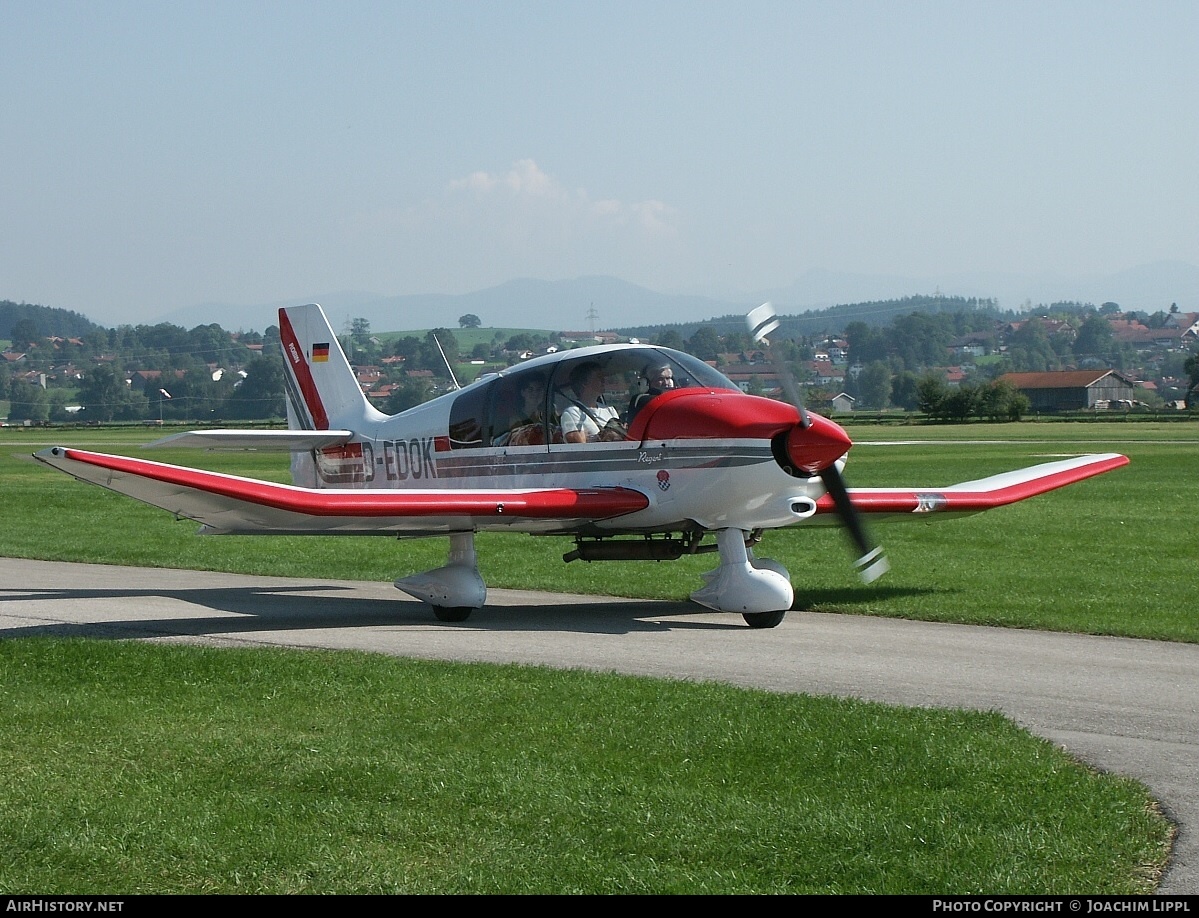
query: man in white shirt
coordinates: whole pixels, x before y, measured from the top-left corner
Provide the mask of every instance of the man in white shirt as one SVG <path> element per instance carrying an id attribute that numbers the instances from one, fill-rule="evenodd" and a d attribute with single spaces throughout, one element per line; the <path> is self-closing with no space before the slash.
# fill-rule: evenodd
<path id="1" fill-rule="evenodd" d="M 570 388 L 574 391 L 575 399 L 560 414 L 560 424 L 565 442 L 572 443 L 582 443 L 605 439 L 621 439 L 621 433 L 610 430 L 609 423 L 618 420 L 619 414 L 615 408 L 602 404 L 601 397 L 604 387 L 604 378 L 600 365 L 594 362 L 584 362 L 573 369 L 570 379 Z"/>

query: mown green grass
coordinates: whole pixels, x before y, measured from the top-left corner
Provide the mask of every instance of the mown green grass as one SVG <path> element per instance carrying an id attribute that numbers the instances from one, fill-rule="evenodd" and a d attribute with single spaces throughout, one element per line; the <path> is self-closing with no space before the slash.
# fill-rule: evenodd
<path id="1" fill-rule="evenodd" d="M 855 581 L 843 536 L 832 528 L 798 528 L 768 533 L 757 553 L 785 563 L 796 587 L 796 609 L 1199 642 L 1199 528 L 1191 523 L 1199 495 L 1199 424 L 1114 423 L 923 426 L 855 426 L 847 478 L 860 486 L 941 486 L 1083 452 L 1123 452 L 1133 461 L 1125 468 L 1022 503 L 961 520 L 882 524 L 873 528 L 893 562 L 890 574 L 870 587 Z M 69 478 L 20 456 L 54 443 L 133 454 L 157 431 L 8 431 L 0 433 L 0 474 L 5 512 L 0 517 L 0 553 L 8 556 L 231 571 L 245 573 L 386 581 L 444 564 L 446 541 L 288 537 L 195 537 L 196 525 Z M 561 563 L 570 540 L 484 533 L 477 538 L 481 569 L 488 586 L 680 600 L 696 588 L 715 556 L 708 555 L 671 562 Z M 286 481 L 286 459 L 276 455 L 155 450 L 153 458 Z"/>
<path id="2" fill-rule="evenodd" d="M 0 642 L 0 696 L 6 728 L 0 732 L 0 888 L 9 894 L 264 893 L 1140 893 L 1150 891 L 1165 859 L 1171 830 L 1136 783 L 1091 772 L 997 714 L 900 709 L 854 701 L 785 696 L 728 687 L 512 666 L 465 666 L 346 653 L 226 649 L 35 638 Z"/>

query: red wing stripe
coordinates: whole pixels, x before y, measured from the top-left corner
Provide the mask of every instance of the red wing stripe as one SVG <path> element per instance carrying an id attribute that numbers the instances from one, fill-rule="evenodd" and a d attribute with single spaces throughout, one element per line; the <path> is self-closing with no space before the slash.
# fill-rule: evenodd
<path id="1" fill-rule="evenodd" d="M 330 426 L 328 416 L 311 373 L 311 369 L 296 335 L 288 315 L 284 309 L 279 310 L 281 340 L 285 357 L 311 415 L 315 428 L 319 430 L 327 430 Z"/>
<path id="2" fill-rule="evenodd" d="M 1101 460 L 995 489 L 971 491 L 959 490 L 960 486 L 942 489 L 930 488 L 918 490 L 850 489 L 850 495 L 855 506 L 861 513 L 980 512 L 1017 502 L 1112 470 L 1128 464 L 1128 457 L 1114 455 Z M 835 513 L 832 497 L 826 494 L 817 501 L 817 513 Z"/>
<path id="3" fill-rule="evenodd" d="M 427 517 L 453 515 L 556 519 L 600 519 L 642 510 L 649 506 L 649 499 L 639 491 L 619 487 L 579 489 L 560 488 L 500 491 L 313 490 L 149 461 L 72 449 L 62 449 L 65 458 L 104 469 L 291 512 L 320 517 Z"/>

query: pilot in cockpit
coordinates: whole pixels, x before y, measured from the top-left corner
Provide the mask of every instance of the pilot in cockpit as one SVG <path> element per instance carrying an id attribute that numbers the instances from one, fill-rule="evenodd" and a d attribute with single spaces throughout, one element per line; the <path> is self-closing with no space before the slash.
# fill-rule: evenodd
<path id="1" fill-rule="evenodd" d="M 614 408 L 603 403 L 604 377 L 600 364 L 593 361 L 585 361 L 574 368 L 570 375 L 568 390 L 563 391 L 567 402 L 560 415 L 560 424 L 564 441 L 568 443 L 583 443 L 596 441 L 624 439 L 625 432 L 619 421 L 619 412 Z"/>

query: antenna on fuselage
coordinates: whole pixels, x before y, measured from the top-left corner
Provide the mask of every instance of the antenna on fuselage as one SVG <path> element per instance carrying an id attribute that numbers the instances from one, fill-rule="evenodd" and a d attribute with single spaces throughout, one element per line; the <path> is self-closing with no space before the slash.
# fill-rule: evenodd
<path id="1" fill-rule="evenodd" d="M 455 389 L 460 389 L 461 387 L 447 358 L 444 350 L 437 336 L 433 335 L 436 344 L 449 373 Z"/>

